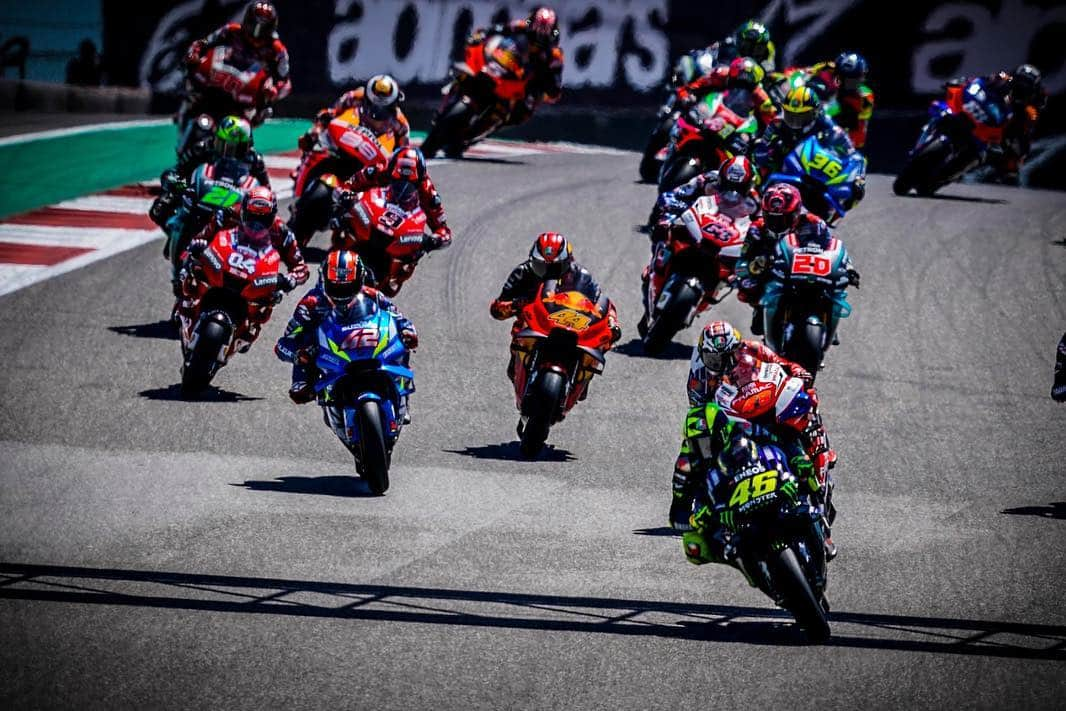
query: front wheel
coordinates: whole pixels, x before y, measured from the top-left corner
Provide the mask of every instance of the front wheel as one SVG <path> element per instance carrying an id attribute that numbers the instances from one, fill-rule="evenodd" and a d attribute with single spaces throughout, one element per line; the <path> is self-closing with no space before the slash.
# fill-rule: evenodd
<path id="1" fill-rule="evenodd" d="M 785 355 L 800 365 L 815 377 L 823 356 L 823 345 L 825 341 L 825 326 L 818 320 L 813 319 L 804 323 L 803 329 L 796 328 Z"/>
<path id="2" fill-rule="evenodd" d="M 913 188 L 921 195 L 931 195 L 949 181 L 942 173 L 952 151 L 949 139 L 943 136 L 939 136 L 912 154 L 893 183 L 893 192 L 898 195 L 905 195 Z"/>
<path id="3" fill-rule="evenodd" d="M 813 591 L 792 549 L 786 547 L 780 551 L 770 561 L 772 579 L 775 590 L 782 596 L 784 606 L 792 613 L 801 629 L 812 642 L 825 642 L 830 636 L 830 629 L 825 609 Z"/>
<path id="4" fill-rule="evenodd" d="M 221 352 L 229 343 L 231 331 L 226 324 L 212 320 L 203 320 L 197 326 L 198 334 L 195 345 L 182 366 L 181 395 L 183 399 L 188 399 L 198 394 L 208 387 L 218 367 L 218 358 Z"/>
<path id="5" fill-rule="evenodd" d="M 329 222 L 332 205 L 332 190 L 320 180 L 315 179 L 296 200 L 293 205 L 291 218 L 288 225 L 296 237 L 300 247 L 305 248 L 311 240 L 316 232 L 326 228 Z"/>
<path id="6" fill-rule="evenodd" d="M 664 162 L 659 177 L 658 189 L 659 193 L 667 192 L 680 186 L 702 173 L 703 168 L 702 163 L 698 158 L 688 155 L 675 153 Z"/>
<path id="7" fill-rule="evenodd" d="M 657 158 L 658 153 L 670 142 L 670 131 L 673 121 L 672 115 L 662 120 L 652 133 L 644 150 L 639 167 L 639 173 L 642 181 L 646 183 L 655 183 L 660 171 L 661 163 Z"/>
<path id="8" fill-rule="evenodd" d="M 372 493 L 382 496 L 389 487 L 389 458 L 385 440 L 380 403 L 374 400 L 367 400 L 359 404 L 357 416 L 360 435 L 360 460 L 362 468 L 362 476 Z"/>
<path id="9" fill-rule="evenodd" d="M 675 334 L 685 326 L 688 316 L 697 305 L 701 297 L 700 293 L 689 284 L 684 284 L 678 290 L 674 297 L 668 301 L 665 309 L 661 310 L 647 328 L 643 341 L 644 352 L 649 355 L 656 355 L 662 352 L 671 341 Z"/>
<path id="10" fill-rule="evenodd" d="M 443 150 L 450 153 L 462 151 L 465 147 L 464 143 L 463 128 L 470 123 L 473 107 L 460 99 L 437 117 L 431 129 L 421 145 L 421 151 L 427 159 L 433 158 L 438 151 Z"/>
<path id="11" fill-rule="evenodd" d="M 547 371 L 540 373 L 533 385 L 533 391 L 526 394 L 523 403 L 523 413 L 529 416 L 521 435 L 520 449 L 523 455 L 528 458 L 536 457 L 543 447 L 549 434 L 550 428 L 564 396 L 566 385 L 564 375 L 554 371 Z"/>

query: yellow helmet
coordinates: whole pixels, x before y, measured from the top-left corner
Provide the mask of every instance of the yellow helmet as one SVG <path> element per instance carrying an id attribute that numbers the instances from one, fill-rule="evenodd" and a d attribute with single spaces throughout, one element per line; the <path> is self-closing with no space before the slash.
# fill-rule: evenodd
<path id="1" fill-rule="evenodd" d="M 797 130 L 807 129 L 815 123 L 821 108 L 821 103 L 814 91 L 809 86 L 803 85 L 794 87 L 788 91 L 783 104 L 783 118 L 786 125 L 791 128 Z"/>

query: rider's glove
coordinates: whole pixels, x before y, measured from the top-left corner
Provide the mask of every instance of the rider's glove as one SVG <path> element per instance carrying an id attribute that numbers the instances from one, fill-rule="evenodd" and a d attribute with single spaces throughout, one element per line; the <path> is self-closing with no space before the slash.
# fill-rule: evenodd
<path id="1" fill-rule="evenodd" d="M 190 256 L 197 257 L 205 251 L 209 244 L 207 240 L 198 238 L 196 239 L 192 239 L 189 244 L 187 249 Z"/>
<path id="2" fill-rule="evenodd" d="M 452 239 L 452 231 L 447 226 L 443 226 L 430 235 L 426 235 L 423 240 L 423 247 L 427 252 L 448 247 L 451 243 Z"/>
<path id="3" fill-rule="evenodd" d="M 301 135 L 298 141 L 298 146 L 301 151 L 308 152 L 314 148 L 317 142 L 317 135 L 313 130 L 309 130 Z"/>
<path id="4" fill-rule="evenodd" d="M 205 44 L 202 40 L 196 40 L 191 44 L 187 53 L 184 59 L 186 66 L 191 67 L 195 65 L 200 61 L 202 52 Z"/>
<path id="5" fill-rule="evenodd" d="M 305 366 L 308 365 L 314 361 L 314 352 L 312 348 L 301 348 L 295 353 L 295 357 L 294 359 L 297 364 Z"/>
<path id="6" fill-rule="evenodd" d="M 675 103 L 682 108 L 693 106 L 696 102 L 696 97 L 683 86 L 676 91 L 676 99 Z"/>
<path id="7" fill-rule="evenodd" d="M 327 108 L 319 111 L 314 120 L 319 126 L 327 126 L 332 120 L 334 116 L 332 110 Z"/>
<path id="8" fill-rule="evenodd" d="M 860 288 L 860 275 L 858 271 L 853 268 L 847 270 L 846 275 L 847 273 L 848 283 L 858 289 Z"/>
<path id="9" fill-rule="evenodd" d="M 622 334 L 622 330 L 616 319 L 611 315 L 608 320 L 608 324 L 611 332 L 611 343 L 612 345 L 621 339 Z"/>
<path id="10" fill-rule="evenodd" d="M 791 369 L 791 375 L 800 379 L 803 381 L 805 388 L 810 387 L 813 381 L 813 377 L 811 373 L 805 369 L 795 364 Z"/>
<path id="11" fill-rule="evenodd" d="M 278 289 L 275 295 L 280 302 L 280 296 L 293 290 L 301 283 L 293 273 L 287 274 L 278 274 Z M 306 276 L 304 280 L 306 281 Z"/>
<path id="12" fill-rule="evenodd" d="M 401 341 L 407 349 L 414 350 L 418 348 L 419 341 L 417 333 L 412 327 L 401 331 L 400 336 Z"/>
<path id="13" fill-rule="evenodd" d="M 515 305 L 513 301 L 507 301 L 495 300 L 490 307 L 490 313 L 492 317 L 498 320 L 504 320 L 513 316 L 516 310 Z"/>

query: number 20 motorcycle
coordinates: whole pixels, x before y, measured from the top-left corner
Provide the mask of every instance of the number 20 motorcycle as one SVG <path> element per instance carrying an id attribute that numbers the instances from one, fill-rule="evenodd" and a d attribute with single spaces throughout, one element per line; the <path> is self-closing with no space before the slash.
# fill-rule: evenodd
<path id="1" fill-rule="evenodd" d="M 337 320 L 332 311 L 318 328 L 313 352 L 319 376 L 315 386 L 325 422 L 354 457 L 356 468 L 373 494 L 382 495 L 388 489 L 391 454 L 401 432 L 407 397 L 414 391 L 414 375 L 408 364 L 410 354 L 401 341 L 393 313 L 379 307 L 375 298 L 359 293 L 348 310 L 344 322 Z"/>
<path id="2" fill-rule="evenodd" d="M 767 345 L 784 357 L 798 363 L 810 372 L 813 378 L 817 373 L 824 354 L 832 341 L 839 318 L 847 318 L 852 310 L 846 295 L 849 278 L 844 261 L 846 253 L 840 240 L 834 237 L 825 250 L 817 245 L 800 246 L 793 234 L 781 239 L 771 274 L 761 301 Z"/>
<path id="3" fill-rule="evenodd" d="M 611 332 L 608 321 L 608 304 L 605 296 L 598 305 L 579 291 L 556 292 L 557 282 L 549 280 L 541 288 L 536 298 L 522 307 L 521 317 L 522 329 L 513 335 L 511 348 L 516 354 L 514 385 L 517 405 L 521 414 L 519 429 L 522 453 L 528 457 L 535 457 L 544 446 L 551 426 L 560 421 L 577 402 L 585 397 L 590 380 L 603 369 L 606 354 L 611 346 Z"/>

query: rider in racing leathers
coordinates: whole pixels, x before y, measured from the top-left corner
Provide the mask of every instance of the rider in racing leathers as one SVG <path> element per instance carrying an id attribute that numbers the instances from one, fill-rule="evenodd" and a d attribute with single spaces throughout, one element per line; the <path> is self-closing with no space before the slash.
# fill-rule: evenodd
<path id="1" fill-rule="evenodd" d="M 360 293 L 376 300 L 379 307 L 394 314 L 403 345 L 411 351 L 418 347 L 418 335 L 413 325 L 395 306 L 389 299 L 375 289 L 367 286 L 367 270 L 356 253 L 348 250 L 332 250 L 321 264 L 319 282 L 298 303 L 284 333 L 275 346 L 275 353 L 279 359 L 293 364 L 292 381 L 288 395 L 297 404 L 309 403 L 315 396 L 314 386 L 319 376 L 308 348 L 313 346 L 318 325 L 334 310 L 342 315 Z M 405 400 L 401 405 L 401 415 L 406 425 L 410 421 Z"/>
<path id="2" fill-rule="evenodd" d="M 185 60 L 187 66 L 196 65 L 207 50 L 219 46 L 228 45 L 237 55 L 265 64 L 273 79 L 273 85 L 264 97 L 264 105 L 260 107 L 252 123 L 257 125 L 270 115 L 269 106 L 286 96 L 292 91 L 288 51 L 277 35 L 278 15 L 272 3 L 259 1 L 248 5 L 241 23 L 227 23 L 205 38 L 194 41 L 189 48 Z M 196 110 L 194 97 L 186 97 L 179 112 L 179 125 L 183 124 L 187 115 Z"/>
<path id="3" fill-rule="evenodd" d="M 711 45 L 709 49 L 717 53 L 718 62 L 722 64 L 728 63 L 739 57 L 750 57 L 758 63 L 767 75 L 775 70 L 776 49 L 767 29 L 761 22 L 750 20 L 742 24 L 733 35 Z"/>
<path id="4" fill-rule="evenodd" d="M 395 151 L 384 168 L 375 165 L 367 166 L 339 187 L 335 195 L 335 218 L 339 219 L 352 208 L 356 201 L 356 194 L 375 187 L 388 187 L 390 199 L 406 210 L 412 210 L 416 204 L 426 213 L 427 225 L 433 234 L 426 245 L 432 250 L 448 247 L 452 239 L 452 231 L 448 226 L 442 200 L 429 174 L 425 159 L 420 149 L 409 146 Z"/>
<path id="5" fill-rule="evenodd" d="M 298 145 L 302 151 L 312 150 L 316 144 L 318 136 L 336 116 L 350 109 L 358 111 L 360 125 L 365 126 L 377 136 L 391 135 L 394 141 L 394 150 L 409 146 L 410 124 L 400 105 L 405 97 L 397 82 L 390 75 L 380 74 L 372 77 L 364 85 L 343 93 L 331 106 L 319 111 L 311 128 L 299 138 Z"/>
<path id="6" fill-rule="evenodd" d="M 803 380 L 814 403 L 814 409 L 806 421 L 803 431 L 788 430 L 782 441 L 800 443 L 787 453 L 791 464 L 799 479 L 823 476 L 836 462 L 836 454 L 828 445 L 828 439 L 817 410 L 817 394 L 811 385 L 812 375 L 800 366 L 779 356 L 758 342 L 742 339 L 739 331 L 726 322 L 716 321 L 705 326 L 693 351 L 687 388 L 690 408 L 703 408 L 712 403 L 719 385 L 724 381 L 732 382 L 736 380 L 738 363 L 749 369 L 761 363 L 774 363 L 781 366 L 789 375 Z M 701 476 L 707 472 L 693 468 L 690 459 L 692 451 L 684 445 L 675 465 L 670 521 L 674 529 L 685 530 L 689 529 L 688 518 L 701 483 Z"/>
<path id="7" fill-rule="evenodd" d="M 725 160 L 719 168 L 699 175 L 673 190 L 660 194 L 649 217 L 651 246 L 654 253 L 657 243 L 666 239 L 671 224 L 701 196 L 715 196 L 719 211 L 735 221 L 744 218 L 754 218 L 759 212 L 759 194 L 754 188 L 755 175 L 752 164 L 746 157 L 738 156 Z"/>
<path id="8" fill-rule="evenodd" d="M 728 65 L 720 65 L 711 72 L 680 88 L 676 92 L 678 106 L 692 106 L 709 93 L 726 91 L 733 92 L 746 92 L 748 111 L 755 114 L 760 130 L 764 129 L 777 117 L 777 110 L 770 97 L 761 85 L 764 74 L 763 70 L 753 59 L 746 57 L 738 57 Z"/>
<path id="9" fill-rule="evenodd" d="M 546 232 L 539 235 L 531 248 L 529 258 L 515 267 L 508 277 L 500 293 L 490 306 L 490 313 L 496 320 L 505 320 L 512 317 L 517 317 L 511 333 L 517 333 L 522 327 L 520 312 L 522 304 L 535 298 L 539 289 L 548 280 L 558 281 L 558 291 L 579 291 L 595 304 L 603 306 L 606 310 L 613 344 L 622 336 L 614 304 L 602 294 L 600 287 L 589 271 L 574 260 L 572 245 L 563 235 L 553 232 Z M 517 355 L 513 350 L 507 371 L 509 379 L 513 382 Z"/>
<path id="10" fill-rule="evenodd" d="M 854 52 L 842 52 L 835 60 L 820 62 L 802 70 L 807 85 L 814 89 L 826 108 L 827 113 L 837 125 L 846 130 L 852 143 L 857 150 L 865 146 L 869 121 L 874 110 L 875 98 L 873 91 L 865 82 L 869 69 L 868 63 L 864 57 Z"/>
<path id="11" fill-rule="evenodd" d="M 530 73 L 532 78 L 527 82 L 525 99 L 516 103 L 506 121 L 506 125 L 517 125 L 529 119 L 540 102 L 555 103 L 561 98 L 564 61 L 563 51 L 559 46 L 560 35 L 557 14 L 553 9 L 542 6 L 534 9 L 527 18 L 474 31 L 467 39 L 467 46 L 479 44 L 492 35 L 524 37 L 529 47 Z"/>

